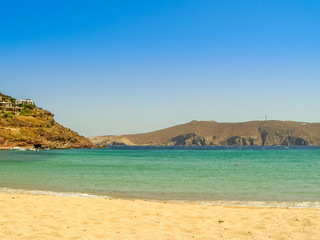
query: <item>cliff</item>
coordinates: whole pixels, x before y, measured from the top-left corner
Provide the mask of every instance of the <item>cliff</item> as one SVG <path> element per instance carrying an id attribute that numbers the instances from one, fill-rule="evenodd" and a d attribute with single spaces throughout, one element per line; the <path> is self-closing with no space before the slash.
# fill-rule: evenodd
<path id="1" fill-rule="evenodd" d="M 286 121 L 255 121 L 235 123 L 220 123 L 213 121 L 193 121 L 188 123 L 148 133 L 117 136 L 105 136 L 88 138 L 97 146 L 120 145 L 140 145 L 195 146 L 225 146 L 229 145 L 238 146 L 287 145 L 320 145 L 320 123 L 309 123 Z"/>
<path id="2" fill-rule="evenodd" d="M 54 115 L 50 112 L 37 107 L 34 103 L 19 103 L 19 100 L 13 98 L 0 93 L 0 148 L 11 147 L 33 147 L 34 144 L 42 144 L 43 147 L 54 148 L 82 148 L 95 147 L 89 140 L 73 131 L 61 125 L 54 120 Z"/>

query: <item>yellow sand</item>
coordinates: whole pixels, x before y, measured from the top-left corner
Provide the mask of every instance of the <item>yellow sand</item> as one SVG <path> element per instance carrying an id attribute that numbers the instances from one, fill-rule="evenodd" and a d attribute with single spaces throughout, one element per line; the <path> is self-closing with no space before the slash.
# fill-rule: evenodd
<path id="1" fill-rule="evenodd" d="M 146 239 L 150 240 L 167 239 L 250 239 L 299 239 L 303 240 L 320 239 L 320 210 L 308 209 L 237 207 L 208 206 L 194 204 L 162 203 L 137 200 L 111 200 L 100 198 L 61 197 L 40 195 L 14 194 L 0 194 L 0 239 L 95 239 Z"/>

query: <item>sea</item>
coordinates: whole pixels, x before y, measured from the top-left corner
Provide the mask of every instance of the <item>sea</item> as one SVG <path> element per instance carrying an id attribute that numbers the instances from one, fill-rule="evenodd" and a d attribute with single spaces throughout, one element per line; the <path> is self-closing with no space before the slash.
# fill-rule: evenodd
<path id="1" fill-rule="evenodd" d="M 60 196 L 97 197 L 125 199 L 139 199 L 153 201 L 177 202 L 215 205 L 240 206 L 311 208 L 320 209 L 320 147 L 303 146 L 251 147 L 175 147 L 116 146 L 102 149 L 43 150 L 38 152 L 32 151 L 0 151 L 0 192 L 7 193 L 43 194 Z"/>

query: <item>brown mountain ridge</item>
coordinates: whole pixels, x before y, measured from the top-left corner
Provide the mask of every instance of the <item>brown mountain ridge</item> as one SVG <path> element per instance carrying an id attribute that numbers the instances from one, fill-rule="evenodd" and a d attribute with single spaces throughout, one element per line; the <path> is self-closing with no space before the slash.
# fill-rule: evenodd
<path id="1" fill-rule="evenodd" d="M 287 121 L 254 121 L 234 123 L 219 123 L 215 121 L 191 121 L 191 122 L 148 133 L 117 136 L 109 136 L 93 137 L 89 138 L 95 145 L 102 147 L 110 145 L 147 145 L 170 146 L 236 146 L 289 145 L 320 145 L 320 123 L 311 123 Z"/>

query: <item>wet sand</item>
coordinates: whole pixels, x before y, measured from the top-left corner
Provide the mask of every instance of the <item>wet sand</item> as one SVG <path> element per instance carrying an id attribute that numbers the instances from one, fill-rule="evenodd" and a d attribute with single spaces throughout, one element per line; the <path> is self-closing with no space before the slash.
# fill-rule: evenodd
<path id="1" fill-rule="evenodd" d="M 181 203 L 167 203 L 138 200 L 128 200 L 96 198 L 65 197 L 41 195 L 17 194 L 0 194 L 0 239 L 127 239 L 231 239 L 304 239 L 313 240 L 320 239 L 320 210 L 314 209 L 298 209 L 278 208 L 210 206 L 197 204 Z"/>

